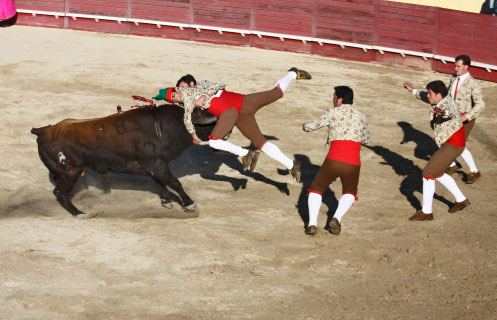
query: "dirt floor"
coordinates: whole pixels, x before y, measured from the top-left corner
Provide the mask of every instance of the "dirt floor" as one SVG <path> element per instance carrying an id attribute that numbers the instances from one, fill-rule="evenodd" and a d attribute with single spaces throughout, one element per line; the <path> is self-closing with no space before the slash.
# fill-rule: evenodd
<path id="1" fill-rule="evenodd" d="M 438 182 L 434 205 L 434 222 L 410 222 L 406 219 L 419 207 L 422 188 L 421 171 L 434 149 L 426 105 L 418 101 L 401 86 L 406 79 L 420 89 L 431 80 L 448 80 L 448 75 L 308 55 L 151 38 L 16 26 L 0 30 L 0 74 L 1 146 L 0 177 L 0 319 L 452 319 L 497 319 L 497 190 L 497 143 L 495 139 L 497 120 L 497 83 L 480 82 L 487 107 L 478 120 L 468 145 L 483 176 L 473 186 L 463 183 L 468 170 L 466 165 L 453 177 L 473 205 L 457 214 L 446 212 L 454 199 Z M 94 219 L 75 219 L 61 207 L 52 193 L 54 187 L 37 153 L 36 137 L 30 133 L 31 128 L 54 124 L 66 118 L 94 118 L 115 114 L 117 104 L 127 110 L 133 103 L 131 95 L 153 96 L 186 73 L 226 83 L 231 91 L 248 93 L 269 89 L 293 65 L 312 72 L 313 80 L 292 82 L 284 98 L 257 113 L 262 131 L 287 154 L 303 162 L 303 185 L 293 181 L 281 165 L 262 154 L 255 173 L 244 173 L 236 156 L 215 154 L 204 144 L 190 148 L 170 166 L 198 207 L 196 213 L 184 213 L 177 202 L 172 210 L 161 206 L 157 187 L 150 178 L 118 174 L 111 174 L 112 193 L 104 194 L 96 174 L 90 171 L 78 182 L 72 202 Z M 316 117 L 332 105 L 333 86 L 347 85 L 355 89 L 355 104 L 368 118 L 372 138 L 370 146 L 363 147 L 359 199 L 343 219 L 341 236 L 330 235 L 324 228 L 341 194 L 340 182 L 334 183 L 323 199 L 317 236 L 304 235 L 304 222 L 307 214 L 305 193 L 326 154 L 326 128 L 309 134 L 301 130 L 301 124 Z M 248 147 L 248 142 L 236 129 L 229 141 Z"/>

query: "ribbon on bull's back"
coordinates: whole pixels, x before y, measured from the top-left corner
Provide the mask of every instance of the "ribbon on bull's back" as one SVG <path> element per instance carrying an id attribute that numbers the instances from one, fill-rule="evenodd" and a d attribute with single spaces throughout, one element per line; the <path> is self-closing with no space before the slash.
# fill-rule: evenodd
<path id="1" fill-rule="evenodd" d="M 140 96 L 134 95 L 131 97 L 135 100 L 137 100 L 149 103 L 148 105 L 132 105 L 131 108 L 147 108 L 145 107 L 151 108 L 155 108 L 156 106 L 153 100 L 142 97 Z M 118 113 L 122 113 L 123 112 L 121 107 L 119 104 L 117 107 L 117 111 Z"/>

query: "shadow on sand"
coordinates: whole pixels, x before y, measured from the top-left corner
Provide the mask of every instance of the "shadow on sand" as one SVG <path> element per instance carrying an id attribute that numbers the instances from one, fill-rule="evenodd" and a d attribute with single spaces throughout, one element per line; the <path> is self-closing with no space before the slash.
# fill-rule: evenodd
<path id="1" fill-rule="evenodd" d="M 295 154 L 295 159 L 301 162 L 301 172 L 302 188 L 297 201 L 296 207 L 305 227 L 309 219 L 308 211 L 307 190 L 311 185 L 321 165 L 322 164 L 316 165 L 310 162 L 310 158 L 305 155 L 299 154 Z M 328 207 L 327 217 L 328 216 L 325 226 L 325 229 L 329 229 L 328 224 L 332 219 L 338 205 L 338 201 L 333 190 L 330 188 L 337 184 L 332 183 L 323 194 L 322 203 Z M 280 170 L 280 174 L 288 174 L 287 171 Z"/>
<path id="2" fill-rule="evenodd" d="M 419 159 L 429 161 L 431 157 L 438 149 L 438 147 L 434 141 L 432 137 L 423 132 L 416 129 L 408 122 L 401 121 L 396 123 L 402 128 L 404 134 L 403 139 L 399 144 L 406 144 L 413 141 L 416 145 L 414 149 L 414 156 Z"/>
<path id="3" fill-rule="evenodd" d="M 422 169 L 413 163 L 413 161 L 398 154 L 382 146 L 364 146 L 383 158 L 384 162 L 379 163 L 391 166 L 394 171 L 397 175 L 406 177 L 401 182 L 399 190 L 406 198 L 415 210 L 421 210 L 422 207 L 420 202 L 414 194 L 416 192 L 422 193 Z M 438 150 L 438 147 L 430 136 L 416 129 L 410 124 L 406 122 L 398 122 L 398 125 L 403 129 L 404 135 L 403 140 L 399 143 L 404 144 L 413 141 L 416 145 L 414 149 L 414 155 L 416 158 L 428 161 L 436 150 Z M 434 198 L 444 203 L 449 207 L 453 204 L 442 196 L 435 194 Z"/>
<path id="4" fill-rule="evenodd" d="M 283 183 L 270 179 L 256 172 L 243 171 L 242 165 L 240 161 L 235 155 L 218 152 L 214 152 L 206 145 L 194 145 L 185 150 L 181 156 L 170 163 L 170 168 L 175 177 L 181 181 L 182 177 L 198 174 L 204 179 L 215 181 L 223 181 L 230 184 L 234 191 L 246 188 L 248 177 L 253 179 L 273 186 L 282 193 L 289 195 L 289 191 L 287 183 Z M 112 190 L 128 190 L 147 191 L 156 194 L 160 197 L 162 194 L 162 189 L 151 177 L 146 176 L 122 173 L 110 172 L 106 175 L 102 175 L 88 168 L 84 168 L 85 175 L 77 181 L 71 192 L 72 196 L 83 190 L 87 189 L 91 186 L 102 190 L 108 194 Z M 217 174 L 222 164 L 224 164 L 240 173 L 241 178 L 238 178 Z M 168 196 L 171 201 L 181 204 L 180 199 L 173 190 Z M 52 184 L 55 185 L 52 177 L 50 177 Z"/>
<path id="5" fill-rule="evenodd" d="M 421 203 L 414 194 L 416 192 L 422 193 L 422 169 L 416 165 L 410 160 L 382 146 L 371 146 L 363 145 L 368 149 L 373 151 L 385 160 L 380 164 L 391 166 L 394 171 L 397 175 L 406 177 L 402 181 L 399 188 L 400 193 L 405 196 L 408 201 L 415 210 L 421 210 Z M 409 123 L 401 121 L 397 123 L 403 129 L 404 137 L 400 143 L 403 144 L 411 142 L 415 142 L 414 155 L 416 158 L 428 161 L 438 148 L 432 138 L 423 132 L 416 129 Z M 305 227 L 308 220 L 307 191 L 321 166 L 312 164 L 307 156 L 296 153 L 295 158 L 302 162 L 302 188 L 296 206 Z M 328 217 L 325 229 L 328 229 L 328 224 L 331 220 L 338 205 L 338 201 L 334 192 L 329 188 L 333 188 L 333 182 L 323 195 L 323 202 L 328 208 Z M 453 203 L 442 196 L 435 194 L 434 198 L 450 207 Z M 282 169 L 279 174 L 287 174 Z"/>

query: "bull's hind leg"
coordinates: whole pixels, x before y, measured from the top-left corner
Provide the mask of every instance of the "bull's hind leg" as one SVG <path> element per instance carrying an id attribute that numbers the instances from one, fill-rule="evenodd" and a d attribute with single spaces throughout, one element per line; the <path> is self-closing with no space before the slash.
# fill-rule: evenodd
<path id="1" fill-rule="evenodd" d="M 183 209 L 187 211 L 193 211 L 196 209 L 196 205 L 191 198 L 187 195 L 178 179 L 172 174 L 168 166 L 165 162 L 161 161 L 157 161 L 153 169 L 149 173 L 165 190 L 166 186 L 171 188 L 177 193 L 181 200 Z"/>
<path id="2" fill-rule="evenodd" d="M 56 186 L 53 192 L 61 206 L 74 216 L 80 218 L 86 217 L 84 213 L 76 208 L 71 201 L 70 191 L 71 191 L 79 176 L 81 172 L 81 168 L 65 168 L 63 172 L 56 173 L 55 178 Z"/>

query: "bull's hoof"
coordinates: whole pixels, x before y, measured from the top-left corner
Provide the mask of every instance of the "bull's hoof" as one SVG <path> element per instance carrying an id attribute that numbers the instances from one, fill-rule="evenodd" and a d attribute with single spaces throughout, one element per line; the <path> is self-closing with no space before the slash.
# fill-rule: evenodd
<path id="1" fill-rule="evenodd" d="M 192 203 L 191 205 L 183 207 L 183 210 L 189 212 L 194 212 L 196 210 L 197 206 L 197 204 L 196 203 Z"/>
<path id="2" fill-rule="evenodd" d="M 166 208 L 168 209 L 172 209 L 174 207 L 173 203 L 169 200 L 165 199 L 161 199 L 161 205 Z"/>
<path id="3" fill-rule="evenodd" d="M 90 214 L 83 213 L 75 215 L 76 218 L 81 219 L 91 219 L 97 217 L 98 213 L 96 212 L 92 213 L 88 213 Z"/>

